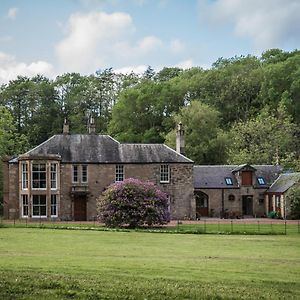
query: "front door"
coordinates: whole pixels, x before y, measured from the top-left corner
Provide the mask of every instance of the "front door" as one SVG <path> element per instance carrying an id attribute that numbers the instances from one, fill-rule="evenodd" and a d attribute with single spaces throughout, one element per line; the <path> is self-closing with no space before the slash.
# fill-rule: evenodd
<path id="1" fill-rule="evenodd" d="M 242 196 L 242 205 L 243 215 L 253 215 L 253 196 Z"/>
<path id="2" fill-rule="evenodd" d="M 196 203 L 196 218 L 199 218 L 204 216 L 208 216 L 208 195 L 200 191 L 198 191 L 195 193 Z"/>
<path id="3" fill-rule="evenodd" d="M 86 197 L 84 196 L 79 196 L 74 198 L 74 220 L 77 221 L 86 221 Z"/>

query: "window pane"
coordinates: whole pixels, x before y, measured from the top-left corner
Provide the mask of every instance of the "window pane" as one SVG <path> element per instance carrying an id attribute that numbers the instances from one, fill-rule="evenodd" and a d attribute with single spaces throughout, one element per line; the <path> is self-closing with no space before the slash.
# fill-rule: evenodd
<path id="1" fill-rule="evenodd" d="M 40 199 L 40 205 L 46 205 L 46 196 L 43 195 L 43 197 L 41 194 Z"/>
<path id="2" fill-rule="evenodd" d="M 82 165 L 82 182 L 87 182 L 87 165 Z"/>
<path id="3" fill-rule="evenodd" d="M 161 165 L 160 170 L 160 181 L 163 182 L 169 182 L 169 165 Z"/>

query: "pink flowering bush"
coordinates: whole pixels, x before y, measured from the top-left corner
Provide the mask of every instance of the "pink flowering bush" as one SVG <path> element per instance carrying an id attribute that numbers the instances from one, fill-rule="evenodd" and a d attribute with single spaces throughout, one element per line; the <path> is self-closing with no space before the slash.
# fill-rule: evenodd
<path id="1" fill-rule="evenodd" d="M 156 225 L 160 225 L 168 223 L 170 219 L 168 208 L 168 202 L 167 195 L 161 191 L 151 182 L 144 182 L 137 179 L 130 178 L 121 182 L 117 182 L 109 186 L 97 200 L 97 207 L 100 221 L 104 223 L 109 227 L 120 227 L 126 225 L 133 228 L 145 225 L 151 226 Z"/>

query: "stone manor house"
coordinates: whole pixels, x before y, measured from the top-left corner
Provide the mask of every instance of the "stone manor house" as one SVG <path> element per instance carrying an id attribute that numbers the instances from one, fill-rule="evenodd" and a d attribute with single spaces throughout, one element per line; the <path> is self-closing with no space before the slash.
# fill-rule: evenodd
<path id="1" fill-rule="evenodd" d="M 270 187 L 276 180 L 282 171 L 280 167 L 267 165 L 255 166 L 246 165 L 238 166 L 194 166 L 193 161 L 184 156 L 184 132 L 182 124 L 178 125 L 176 136 L 176 151 L 163 144 L 134 144 L 120 143 L 108 135 L 99 135 L 95 133 L 95 125 L 92 119 L 88 126 L 88 134 L 69 134 L 69 127 L 67 123 L 64 124 L 63 134 L 56 135 L 24 154 L 4 161 L 4 217 L 10 219 L 17 218 L 57 220 L 73 220 L 78 221 L 93 220 L 97 217 L 96 204 L 96 198 L 112 183 L 129 178 L 137 178 L 151 181 L 169 196 L 169 207 L 172 219 L 194 219 L 208 216 L 215 217 L 221 217 L 266 216 L 269 211 L 276 210 L 285 218 L 284 198 L 276 194 L 267 192 Z"/>

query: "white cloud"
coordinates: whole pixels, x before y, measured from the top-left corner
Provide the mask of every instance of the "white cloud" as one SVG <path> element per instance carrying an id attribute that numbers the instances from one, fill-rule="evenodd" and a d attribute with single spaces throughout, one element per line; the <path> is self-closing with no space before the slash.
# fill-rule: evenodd
<path id="1" fill-rule="evenodd" d="M 184 69 L 188 69 L 193 67 L 194 65 L 193 61 L 191 60 L 193 59 L 188 59 L 183 61 L 182 61 L 177 64 L 176 63 L 176 67 L 178 67 Z"/>
<path id="2" fill-rule="evenodd" d="M 152 35 L 141 37 L 137 40 L 134 34 L 136 31 L 133 21 L 130 15 L 126 13 L 118 12 L 110 14 L 102 12 L 93 12 L 86 14 L 75 14 L 71 15 L 64 29 L 65 37 L 56 45 L 55 49 L 60 65 L 61 72 L 74 71 L 84 73 L 91 73 L 100 68 L 114 67 L 118 69 L 129 66 L 141 66 L 141 61 L 145 61 L 145 64 L 150 64 L 149 57 L 154 61 L 154 56 L 158 53 L 169 51 L 167 44 L 157 37 Z"/>
<path id="3" fill-rule="evenodd" d="M 230 23 L 234 25 L 234 32 L 237 36 L 244 37 L 250 37 L 253 41 L 257 49 L 261 49 L 275 47 L 279 47 L 284 43 L 295 40 L 299 43 L 300 37 L 300 17 L 299 19 L 300 4 L 299 0 L 242 0 L 219 0 L 213 1 L 203 0 L 199 0 L 200 8 L 200 14 L 204 17 L 210 15 L 210 20 L 213 24 Z"/>
<path id="4" fill-rule="evenodd" d="M 115 73 L 130 74 L 132 72 L 136 73 L 137 74 L 141 74 L 145 72 L 147 70 L 148 66 L 146 65 L 138 65 L 136 66 L 130 66 L 119 68 L 113 71 L 117 72 Z"/>
<path id="5" fill-rule="evenodd" d="M 157 50 L 163 46 L 163 42 L 158 38 L 154 36 L 149 36 L 145 37 L 138 42 L 137 48 L 138 52 L 139 50 L 143 52 L 147 52 L 155 50 Z"/>
<path id="6" fill-rule="evenodd" d="M 14 20 L 16 17 L 18 12 L 18 8 L 14 7 L 13 7 L 9 9 L 7 13 L 7 17 L 12 20 Z"/>
<path id="7" fill-rule="evenodd" d="M 52 65 L 44 61 L 38 61 L 27 64 L 21 62 L 17 62 L 14 56 L 1 52 L 0 53 L 0 83 L 6 83 L 11 80 L 16 79 L 18 75 L 24 76 L 28 76 L 30 77 L 39 74 L 49 77 L 54 77 L 54 70 Z"/>
<path id="8" fill-rule="evenodd" d="M 103 12 L 94 12 L 87 14 L 75 14 L 70 16 L 66 29 L 66 36 L 56 47 L 56 53 L 63 68 L 68 68 L 77 71 L 85 71 L 93 69 L 93 70 L 104 65 L 107 60 L 107 56 L 110 54 L 112 44 L 118 41 L 134 31 L 134 27 L 130 15 L 123 13 L 117 13 L 107 14 Z M 96 66 L 96 62 L 101 65 Z"/>

